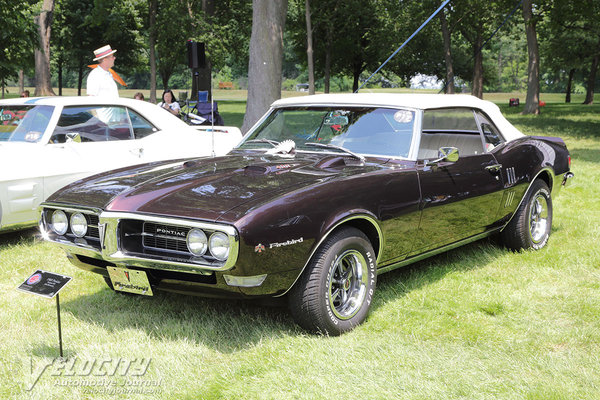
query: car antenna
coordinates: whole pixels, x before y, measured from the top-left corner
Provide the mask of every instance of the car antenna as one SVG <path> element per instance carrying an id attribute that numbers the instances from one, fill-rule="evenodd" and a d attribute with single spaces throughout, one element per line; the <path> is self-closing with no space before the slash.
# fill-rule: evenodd
<path id="1" fill-rule="evenodd" d="M 371 74 L 354 93 L 358 93 L 361 88 L 366 85 L 368 81 L 384 67 L 403 47 L 410 41 L 441 11 L 451 0 L 446 0 L 443 4 L 439 6 L 437 10 L 432 14 L 429 17 L 399 48 L 382 64 L 378 67 L 376 71 Z"/>

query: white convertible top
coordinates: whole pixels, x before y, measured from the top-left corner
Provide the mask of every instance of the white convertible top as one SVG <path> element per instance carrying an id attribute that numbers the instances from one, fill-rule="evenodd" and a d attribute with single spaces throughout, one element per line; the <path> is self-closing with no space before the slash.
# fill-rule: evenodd
<path id="1" fill-rule="evenodd" d="M 498 106 L 491 102 L 469 95 L 423 94 L 385 93 L 347 93 L 345 94 L 325 94 L 287 98 L 278 100 L 271 104 L 273 108 L 296 106 L 342 105 L 349 106 L 371 106 L 418 109 L 422 110 L 455 107 L 466 107 L 479 109 L 489 116 L 501 132 L 507 141 L 513 140 L 525 136 L 502 115 Z"/>

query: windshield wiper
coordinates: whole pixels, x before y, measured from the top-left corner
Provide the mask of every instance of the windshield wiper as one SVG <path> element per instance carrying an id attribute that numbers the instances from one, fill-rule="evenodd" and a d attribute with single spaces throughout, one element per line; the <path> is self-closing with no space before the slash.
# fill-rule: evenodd
<path id="1" fill-rule="evenodd" d="M 261 139 L 254 139 L 248 140 L 244 143 L 266 143 L 270 144 L 274 147 L 275 147 L 280 144 L 279 143 L 279 142 L 274 140 L 263 138 L 259 138 Z"/>
<path id="2" fill-rule="evenodd" d="M 313 142 L 304 143 L 305 145 L 325 148 L 335 149 L 343 152 L 358 159 L 363 162 L 365 162 L 365 158 L 361 155 L 359 155 L 343 147 L 330 144 L 319 143 Z"/>

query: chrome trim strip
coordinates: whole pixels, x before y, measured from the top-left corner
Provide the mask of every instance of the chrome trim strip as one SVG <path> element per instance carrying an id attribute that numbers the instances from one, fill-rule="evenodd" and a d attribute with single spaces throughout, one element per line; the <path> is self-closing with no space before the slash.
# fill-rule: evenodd
<path id="1" fill-rule="evenodd" d="M 341 220 L 328 230 L 319 241 L 310 254 L 301 271 L 296 279 L 288 289 L 283 293 L 273 297 L 279 297 L 283 296 L 289 292 L 303 273 L 306 268 L 311 260 L 314 254 L 318 249 L 327 237 L 338 227 L 343 224 L 349 221 L 356 219 L 363 219 L 367 221 L 373 225 L 377 231 L 379 239 L 379 252 L 377 256 L 376 263 L 380 261 L 381 256 L 383 247 L 383 234 L 381 229 L 374 218 L 366 214 L 357 214 L 345 218 Z"/>
<path id="2" fill-rule="evenodd" d="M 497 229 L 490 231 L 479 234 L 445 246 L 408 258 L 396 263 L 377 269 L 377 275 L 382 274 L 393 270 L 422 260 L 470 243 L 484 238 L 496 232 Z"/>
<path id="3" fill-rule="evenodd" d="M 530 182 L 527 188 L 519 202 L 514 212 L 511 217 L 506 223 L 499 231 L 503 231 L 506 227 L 512 220 L 516 214 L 516 210 L 518 210 L 525 198 L 531 187 L 533 183 L 542 172 L 550 172 L 551 181 L 549 188 L 551 192 L 551 196 L 554 192 L 554 183 L 556 179 L 556 175 L 555 175 L 553 170 L 549 167 L 545 167 L 540 170 L 534 177 Z"/>

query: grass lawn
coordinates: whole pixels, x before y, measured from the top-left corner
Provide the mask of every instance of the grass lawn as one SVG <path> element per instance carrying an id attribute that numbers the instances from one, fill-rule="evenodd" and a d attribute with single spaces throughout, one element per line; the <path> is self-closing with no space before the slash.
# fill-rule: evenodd
<path id="1" fill-rule="evenodd" d="M 486 239 L 381 276 L 368 321 L 348 334 L 333 338 L 307 335 L 294 324 L 284 307 L 245 302 L 208 299 L 159 293 L 149 299 L 110 292 L 100 277 L 73 267 L 59 249 L 39 240 L 35 230 L 0 235 L 0 324 L 3 330 L 0 345 L 0 398 L 115 398 L 114 393 L 125 393 L 126 398 L 213 399 L 335 399 L 600 399 L 600 157 L 600 105 L 583 106 L 577 96 L 570 105 L 563 104 L 561 95 L 548 95 L 541 116 L 523 116 L 505 106 L 514 94 L 493 94 L 485 97 L 498 102 L 509 119 L 526 134 L 563 136 L 572 154 L 575 182 L 554 199 L 554 222 L 549 245 L 542 250 L 513 253 Z M 58 344 L 55 301 L 18 292 L 15 288 L 37 268 L 73 276 L 73 280 L 61 294 L 62 325 L 66 365 L 57 360 Z M 240 126 L 246 103 L 234 98 L 219 105 L 227 124 Z M 143 361 L 148 368 L 141 374 Z M 31 391 L 27 390 L 40 377 Z"/>

